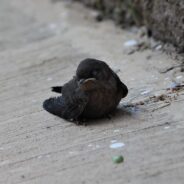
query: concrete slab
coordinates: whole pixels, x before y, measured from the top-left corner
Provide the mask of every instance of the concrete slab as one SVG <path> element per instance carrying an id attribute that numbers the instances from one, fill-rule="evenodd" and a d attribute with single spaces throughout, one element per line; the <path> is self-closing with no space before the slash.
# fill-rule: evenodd
<path id="1" fill-rule="evenodd" d="M 142 51 L 135 52 L 131 55 L 127 54 L 127 50 L 124 46 L 125 42 L 131 39 L 139 40 L 139 33 L 133 33 L 129 31 L 124 31 L 116 27 L 109 21 L 98 23 L 94 21 L 92 12 L 77 4 L 72 4 L 65 2 L 53 3 L 47 0 L 35 0 L 27 1 L 17 0 L 11 1 L 1 0 L 0 5 L 0 96 L 0 183 L 6 184 L 27 183 L 39 184 L 44 183 L 64 184 L 79 183 L 84 184 L 93 183 L 114 183 L 118 184 L 122 183 L 141 184 L 153 183 L 166 184 L 181 184 L 184 180 L 184 157 L 183 153 L 184 125 L 183 117 L 184 111 L 184 94 L 183 90 L 171 92 L 165 89 L 174 81 L 183 82 L 184 76 L 178 67 L 166 73 L 160 72 L 179 63 L 176 59 L 158 50 L 147 49 Z M 116 71 L 122 80 L 128 85 L 130 92 L 128 97 L 121 103 L 117 112 L 110 120 L 106 119 L 90 122 L 86 127 L 73 124 L 51 115 L 42 109 L 42 100 L 55 95 L 50 92 L 50 86 L 65 83 L 73 76 L 79 61 L 87 57 L 92 57 L 104 60 Z M 112 156 L 123 155 L 125 161 L 119 165 L 112 163 Z M 123 143 L 121 148 L 114 149 L 110 148 L 111 143 Z M 164 100 L 158 95 L 163 95 Z"/>

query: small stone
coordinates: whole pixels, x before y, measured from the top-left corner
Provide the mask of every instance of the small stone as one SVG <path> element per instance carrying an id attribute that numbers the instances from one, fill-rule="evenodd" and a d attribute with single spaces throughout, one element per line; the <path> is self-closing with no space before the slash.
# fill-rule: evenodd
<path id="1" fill-rule="evenodd" d="M 112 158 L 112 161 L 117 164 L 120 163 L 124 162 L 124 157 L 121 155 L 117 156 L 113 156 Z"/>
<path id="2" fill-rule="evenodd" d="M 157 51 L 162 49 L 162 45 L 158 45 L 155 47 L 155 51 L 156 49 Z"/>
<path id="3" fill-rule="evenodd" d="M 179 79 L 183 78 L 183 76 L 178 76 L 175 78 Z"/>
<path id="4" fill-rule="evenodd" d="M 47 80 L 48 81 L 52 81 L 53 80 L 52 77 L 48 77 Z"/>
<path id="5" fill-rule="evenodd" d="M 135 40 L 129 40 L 125 42 L 124 45 L 126 47 L 133 47 L 138 45 L 138 42 Z"/>
<path id="6" fill-rule="evenodd" d="M 183 72 L 184 72 L 184 67 L 181 67 L 180 71 Z"/>
<path id="7" fill-rule="evenodd" d="M 125 144 L 121 142 L 115 142 L 117 143 L 112 143 L 109 147 L 112 149 L 117 149 L 121 148 L 125 146 Z"/>
<path id="8" fill-rule="evenodd" d="M 21 178 L 24 179 L 26 177 L 23 175 L 21 175 Z"/>
<path id="9" fill-rule="evenodd" d="M 146 95 L 150 93 L 152 91 L 150 90 L 146 90 L 142 92 L 141 91 L 141 95 Z"/>
<path id="10" fill-rule="evenodd" d="M 100 22 L 103 21 L 104 18 L 102 14 L 100 13 L 98 13 L 95 18 L 96 20 L 96 21 Z"/>

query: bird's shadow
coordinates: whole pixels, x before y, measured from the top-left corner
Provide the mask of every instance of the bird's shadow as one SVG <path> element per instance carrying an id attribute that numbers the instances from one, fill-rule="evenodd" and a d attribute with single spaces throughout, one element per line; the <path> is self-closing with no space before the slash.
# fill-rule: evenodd
<path id="1" fill-rule="evenodd" d="M 102 125 L 104 124 L 115 123 L 115 122 L 120 120 L 127 119 L 131 118 L 135 113 L 131 108 L 127 107 L 121 107 L 123 106 L 116 108 L 112 113 L 102 118 L 96 119 L 89 119 L 83 124 L 89 126 L 94 126 L 98 124 Z"/>

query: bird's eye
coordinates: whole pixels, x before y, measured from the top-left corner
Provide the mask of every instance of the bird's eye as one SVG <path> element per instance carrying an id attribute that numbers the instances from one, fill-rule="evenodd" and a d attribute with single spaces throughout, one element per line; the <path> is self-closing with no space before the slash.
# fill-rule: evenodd
<path id="1" fill-rule="evenodd" d="M 98 73 L 97 69 L 96 71 L 95 69 L 92 73 L 93 76 L 96 77 Z"/>

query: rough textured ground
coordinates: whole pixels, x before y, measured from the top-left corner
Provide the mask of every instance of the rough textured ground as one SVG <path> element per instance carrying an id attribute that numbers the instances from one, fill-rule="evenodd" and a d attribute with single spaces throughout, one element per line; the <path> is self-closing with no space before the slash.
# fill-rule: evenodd
<path id="1" fill-rule="evenodd" d="M 183 118 L 184 110 L 184 90 L 170 91 L 165 89 L 174 81 L 183 82 L 184 76 L 179 67 L 166 71 L 172 66 L 177 66 L 180 62 L 159 50 L 160 45 L 155 48 L 134 52 L 128 52 L 123 43 L 130 39 L 140 39 L 139 32 L 135 33 L 123 31 L 117 28 L 110 22 L 96 23 L 93 19 L 93 12 L 86 11 L 83 7 L 60 2 L 56 4 L 46 0 L 17 0 L 11 1 L 1 0 L 0 5 L 0 99 L 1 104 L 0 109 L 0 183 L 7 184 L 18 184 L 22 183 L 29 184 L 67 184 L 76 183 L 86 184 L 91 183 L 108 184 L 120 184 L 124 183 L 139 184 L 182 184 L 184 180 L 184 132 L 184 122 Z M 106 119 L 90 122 L 89 126 L 78 126 L 51 115 L 42 109 L 43 100 L 53 95 L 50 91 L 50 86 L 61 84 L 69 80 L 73 74 L 79 61 L 87 57 L 93 57 L 105 60 L 118 74 L 123 81 L 128 85 L 130 92 L 127 98 L 121 102 L 119 109 L 111 120 Z M 112 156 L 123 155 L 125 163 L 117 164 L 112 163 Z M 112 150 L 109 146 L 115 141 L 126 144 L 121 148 Z"/>
<path id="2" fill-rule="evenodd" d="M 143 0 L 144 8 L 144 17 L 146 26 L 152 31 L 154 37 L 163 41 L 171 43 L 178 47 L 180 52 L 184 52 L 184 1 L 182 0 L 166 0 L 168 1 L 153 0 L 148 3 L 148 1 L 147 0 Z"/>
<path id="3" fill-rule="evenodd" d="M 179 52 L 184 52 L 184 0 L 162 0 L 164 1 L 156 0 L 115 0 L 111 1 L 107 0 L 76 0 L 81 1 L 85 4 L 92 7 L 96 8 L 102 12 L 103 16 L 112 18 L 116 22 L 121 25 L 125 27 L 135 24 L 139 26 L 140 25 L 145 25 L 152 32 L 152 36 L 157 39 L 167 43 L 171 43 L 177 47 Z"/>

